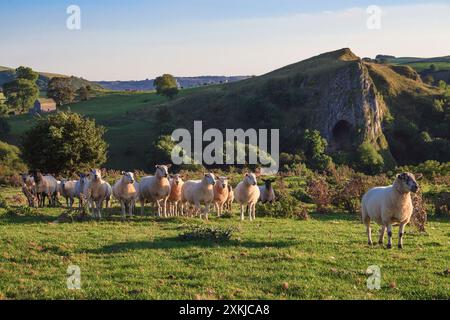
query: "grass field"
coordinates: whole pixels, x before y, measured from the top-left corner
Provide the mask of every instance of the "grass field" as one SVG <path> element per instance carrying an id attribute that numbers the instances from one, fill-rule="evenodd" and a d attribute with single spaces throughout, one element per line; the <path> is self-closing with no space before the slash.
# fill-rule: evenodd
<path id="1" fill-rule="evenodd" d="M 38 209 L 38 215 L 19 217 L 2 216 L 0 208 L 0 298 L 5 299 L 389 299 L 450 299 L 450 280 L 448 272 L 450 265 L 450 230 L 448 221 L 431 220 L 428 224 L 428 234 L 420 234 L 408 226 L 404 250 L 367 247 L 364 229 L 356 216 L 340 214 L 314 215 L 307 221 L 287 219 L 258 218 L 256 222 L 240 222 L 236 214 L 233 218 L 212 218 L 210 222 L 181 218 L 161 219 L 137 216 L 126 222 L 121 222 L 118 207 L 109 210 L 104 221 L 58 224 L 52 222 L 65 209 L 59 208 Z M 191 224 L 204 224 L 235 227 L 239 229 L 228 242 L 217 243 L 205 241 L 182 241 L 176 237 Z M 371 291 L 366 288 L 366 269 L 372 265 L 379 265 L 382 273 L 381 291 Z M 68 290 L 66 270 L 70 264 L 81 268 L 81 290 Z M 6 199 L 18 194 L 19 190 L 2 188 L 0 192 Z"/>

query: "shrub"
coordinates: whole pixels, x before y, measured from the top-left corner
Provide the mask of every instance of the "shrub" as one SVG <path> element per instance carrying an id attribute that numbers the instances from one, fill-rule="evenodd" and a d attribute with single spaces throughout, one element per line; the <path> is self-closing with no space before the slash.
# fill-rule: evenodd
<path id="1" fill-rule="evenodd" d="M 11 184 L 11 180 L 17 173 L 22 172 L 27 170 L 26 166 L 23 162 L 20 157 L 20 150 L 16 146 L 10 145 L 1 141 L 0 142 L 0 183 Z"/>
<path id="2" fill-rule="evenodd" d="M 363 172 L 370 174 L 377 174 L 382 171 L 384 166 L 384 162 L 383 158 L 374 147 L 373 145 L 368 142 L 364 142 L 364 143 L 360 145 L 357 152 L 358 154 L 358 165 Z"/>
<path id="3" fill-rule="evenodd" d="M 98 167 L 105 163 L 107 158 L 107 145 L 103 138 L 106 130 L 102 127 L 96 125 L 95 121 L 84 117 L 76 113 L 68 112 L 58 112 L 58 113 L 39 120 L 35 127 L 29 130 L 25 135 L 23 139 L 23 154 L 24 158 L 31 168 L 53 173 L 56 174 L 71 174 L 81 170 L 87 170 L 93 167 Z"/>
<path id="4" fill-rule="evenodd" d="M 33 208 L 26 206 L 19 206 L 17 207 L 8 207 L 7 209 L 6 216 L 11 217 L 21 217 L 34 216 L 38 216 L 39 214 L 39 212 L 34 208 Z"/>
<path id="5" fill-rule="evenodd" d="M 450 192 L 441 192 L 436 195 L 433 200 L 434 211 L 436 215 L 443 217 L 450 218 Z"/>
<path id="6" fill-rule="evenodd" d="M 304 206 L 294 197 L 288 194 L 284 194 L 283 196 L 277 197 L 277 201 L 273 203 L 258 203 L 256 211 L 258 216 L 274 217 L 279 218 L 288 218 L 303 217 L 306 219 L 308 218 L 308 214 Z"/>
<path id="7" fill-rule="evenodd" d="M 321 136 L 319 131 L 315 130 L 311 130 L 307 129 L 304 134 L 303 141 L 303 147 L 308 164 L 312 169 L 322 171 L 327 170 L 331 167 L 333 163 L 331 157 L 325 153 L 328 145 L 327 141 Z"/>
<path id="8" fill-rule="evenodd" d="M 206 240 L 207 241 L 222 242 L 230 240 L 232 236 L 236 229 L 231 227 L 209 226 L 205 226 L 199 225 L 192 227 L 187 231 L 179 235 L 179 239 L 183 241 L 202 241 Z"/>
<path id="9" fill-rule="evenodd" d="M 317 207 L 317 212 L 322 213 L 326 213 L 331 203 L 330 189 L 328 184 L 323 177 L 317 177 L 317 178 L 310 180 L 308 184 L 307 189 L 308 194 L 316 205 Z"/>
<path id="10" fill-rule="evenodd" d="M 420 192 L 417 193 L 412 196 L 414 210 L 411 219 L 411 224 L 417 228 L 420 232 L 425 232 L 425 225 L 427 221 L 427 214 L 424 201 Z"/>

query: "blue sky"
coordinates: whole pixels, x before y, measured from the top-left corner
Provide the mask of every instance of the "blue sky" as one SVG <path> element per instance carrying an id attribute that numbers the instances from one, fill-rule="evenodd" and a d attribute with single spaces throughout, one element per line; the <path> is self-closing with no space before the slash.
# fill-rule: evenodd
<path id="1" fill-rule="evenodd" d="M 391 1 L 377 0 L 363 1 L 239 0 L 97 0 L 74 0 L 70 1 L 52 0 L 37 1 L 15 0 L 0 2 L 0 65 L 15 67 L 22 65 L 28 65 L 38 70 L 78 75 L 95 80 L 122 80 L 151 78 L 166 71 L 180 76 L 189 76 L 207 74 L 227 75 L 238 74 L 262 74 L 278 67 L 304 59 L 316 54 L 349 46 L 360 56 L 373 56 L 379 53 L 422 56 L 450 55 L 450 43 L 446 40 L 450 34 L 450 1 Z M 82 30 L 71 31 L 66 28 L 66 8 L 73 3 L 81 7 Z M 383 10 L 381 30 L 369 30 L 366 26 L 367 15 L 366 8 L 374 4 Z"/>

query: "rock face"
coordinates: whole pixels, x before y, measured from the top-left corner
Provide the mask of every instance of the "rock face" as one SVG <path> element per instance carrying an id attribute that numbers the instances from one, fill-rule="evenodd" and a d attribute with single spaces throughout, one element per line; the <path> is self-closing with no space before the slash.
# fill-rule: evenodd
<path id="1" fill-rule="evenodd" d="M 318 128 L 322 135 L 327 139 L 331 151 L 349 148 L 366 140 L 376 143 L 383 134 L 381 125 L 383 112 L 377 97 L 376 89 L 367 69 L 363 63 L 359 59 L 349 63 L 335 72 L 333 76 L 327 81 L 320 81 L 321 85 L 318 112 L 313 119 L 313 127 Z"/>

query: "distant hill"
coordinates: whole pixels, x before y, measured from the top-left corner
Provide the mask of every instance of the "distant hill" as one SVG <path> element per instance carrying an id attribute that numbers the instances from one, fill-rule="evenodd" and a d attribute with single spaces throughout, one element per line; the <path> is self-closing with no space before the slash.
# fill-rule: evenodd
<path id="1" fill-rule="evenodd" d="M 94 89 L 104 89 L 100 85 L 94 82 L 91 82 L 82 78 L 77 77 L 73 76 L 69 76 L 58 74 L 43 72 L 39 72 L 39 77 L 37 81 L 37 84 L 41 91 L 47 91 L 48 84 L 51 78 L 55 77 L 59 77 L 70 78 L 72 85 L 75 90 L 81 88 L 79 87 L 90 85 Z M 0 66 L 0 88 L 6 83 L 14 80 L 16 76 L 15 74 L 15 70 L 11 68 Z"/>
<path id="2" fill-rule="evenodd" d="M 376 60 L 381 63 L 386 63 L 398 65 L 406 65 L 411 67 L 415 70 L 421 75 L 422 79 L 425 79 L 429 76 L 433 76 L 436 85 L 441 79 L 450 84 L 450 56 L 437 57 L 431 58 L 405 57 L 398 57 L 386 55 L 377 55 Z"/>
<path id="3" fill-rule="evenodd" d="M 182 88 L 190 88 L 208 85 L 228 83 L 239 81 L 249 78 L 249 76 L 229 76 L 231 77 L 223 76 L 200 76 L 198 77 L 177 77 L 178 82 Z M 153 83 L 155 79 L 145 79 L 147 80 L 135 81 L 98 81 L 97 83 L 103 87 L 110 90 L 119 91 L 146 91 L 154 89 Z"/>
<path id="4" fill-rule="evenodd" d="M 251 129 L 280 129 L 280 151 L 290 153 L 301 151 L 301 143 L 305 128 L 319 130 L 329 143 L 329 150 L 337 163 L 354 164 L 358 148 L 364 142 L 368 142 L 384 159 L 386 169 L 391 169 L 396 164 L 402 165 L 413 164 L 429 160 L 450 161 L 450 107 L 441 112 L 434 107 L 434 101 L 442 98 L 438 88 L 423 83 L 418 73 L 407 65 L 382 64 L 359 59 L 349 48 L 323 54 L 282 68 L 261 76 L 230 83 L 182 90 L 174 99 L 170 100 L 151 92 L 105 92 L 91 100 L 70 105 L 71 110 L 93 118 L 107 129 L 106 137 L 109 147 L 107 167 L 115 169 L 150 169 L 149 163 L 152 159 L 151 147 L 160 135 L 170 134 L 174 128 L 192 129 L 194 120 L 203 120 L 203 129 L 216 128 L 222 130 L 236 128 Z M 12 130 L 7 142 L 16 144 L 20 143 L 20 137 L 36 120 L 28 114 L 9 118 Z"/>
<path id="5" fill-rule="evenodd" d="M 203 129 L 218 128 L 222 130 L 226 128 L 280 128 L 281 139 L 280 144 L 281 151 L 292 153 L 298 151 L 304 130 L 310 128 L 319 130 L 329 143 L 329 151 L 346 163 L 355 157 L 355 151 L 362 142 L 369 142 L 384 157 L 386 165 L 415 163 L 430 159 L 450 162 L 450 122 L 448 116 L 433 111 L 433 102 L 439 95 L 437 88 L 424 84 L 415 70 L 408 66 L 387 65 L 363 61 L 349 49 L 343 49 L 327 53 L 290 65 L 262 76 L 226 85 L 210 87 L 192 93 L 191 95 L 169 101 L 165 105 L 177 119 L 176 127 L 186 127 L 191 129 L 194 120 L 203 120 Z"/>

